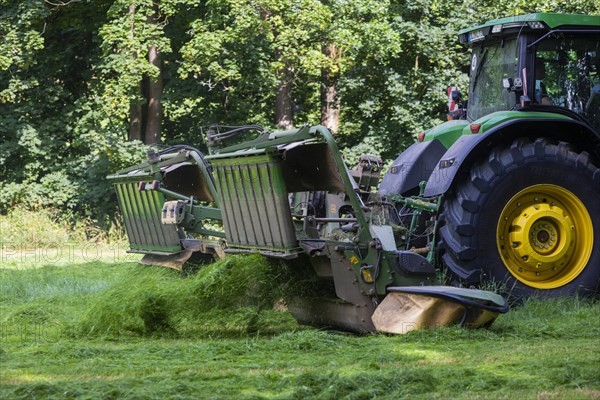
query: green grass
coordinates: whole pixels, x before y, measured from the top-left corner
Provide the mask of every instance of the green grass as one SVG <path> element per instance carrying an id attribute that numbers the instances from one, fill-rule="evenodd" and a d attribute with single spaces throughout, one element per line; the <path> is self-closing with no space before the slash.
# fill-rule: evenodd
<path id="1" fill-rule="evenodd" d="M 71 212 L 54 209 L 29 210 L 16 207 L 6 215 L 0 214 L 0 244 L 5 252 L 22 251 L 60 249 L 91 241 L 90 246 L 96 243 L 110 243 L 117 244 L 126 242 L 126 237 L 124 227 L 120 225 L 120 218 L 116 218 L 111 222 L 105 222 L 103 228 L 99 227 L 100 222 L 84 218 Z"/>
<path id="2" fill-rule="evenodd" d="M 0 398 L 106 398 L 325 399 L 482 399 L 600 399 L 600 302 L 576 299 L 532 300 L 500 317 L 490 329 L 469 330 L 453 327 L 417 332 L 402 336 L 370 335 L 361 336 L 300 326 L 285 312 L 275 306 L 290 277 L 285 270 L 258 257 L 235 257 L 209 266 L 186 278 L 174 271 L 153 267 L 142 267 L 111 248 L 92 258 L 78 250 L 52 259 L 12 256 L 0 269 Z"/>

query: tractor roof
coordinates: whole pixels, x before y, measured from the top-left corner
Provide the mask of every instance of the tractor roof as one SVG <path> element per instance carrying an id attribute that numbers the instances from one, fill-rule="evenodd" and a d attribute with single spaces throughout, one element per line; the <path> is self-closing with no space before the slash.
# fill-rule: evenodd
<path id="1" fill-rule="evenodd" d="M 477 26 L 464 29 L 459 32 L 459 38 L 461 43 L 470 43 L 478 41 L 491 33 L 496 34 L 506 33 L 515 29 L 519 31 L 528 30 L 537 30 L 544 31 L 564 28 L 573 29 L 591 28 L 592 30 L 600 29 L 600 15 L 569 14 L 547 13 L 534 13 L 529 14 L 492 20 Z"/>

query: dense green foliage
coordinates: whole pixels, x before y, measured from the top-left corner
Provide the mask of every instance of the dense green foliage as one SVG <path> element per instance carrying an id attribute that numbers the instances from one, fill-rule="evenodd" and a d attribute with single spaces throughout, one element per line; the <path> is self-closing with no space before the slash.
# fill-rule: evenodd
<path id="1" fill-rule="evenodd" d="M 468 61 L 466 50 L 458 45 L 455 33 L 461 28 L 492 18 L 536 11 L 600 13 L 599 3 L 592 0 L 510 0 L 462 1 L 422 0 L 415 1 L 347 0 L 89 0 L 57 2 L 46 0 L 0 0 L 0 213 L 17 205 L 32 208 L 56 208 L 103 220 L 114 213 L 115 201 L 104 175 L 143 157 L 143 143 L 127 140 L 136 137 L 150 143 L 149 136 L 131 133 L 136 109 L 142 126 L 158 121 L 162 143 L 188 143 L 202 147 L 202 127 L 216 122 L 229 125 L 251 123 L 277 128 L 276 103 L 283 83 L 290 92 L 294 125 L 320 123 L 323 86 L 335 87 L 340 113 L 338 139 L 350 154 L 365 151 L 379 153 L 389 160 L 411 143 L 415 134 L 440 122 L 444 117 L 447 84 L 466 85 L 466 76 L 461 71 Z M 157 90 L 162 109 L 152 112 L 152 90 Z M 158 51 L 158 58 L 152 60 L 151 49 Z"/>
<path id="2" fill-rule="evenodd" d="M 185 278 L 171 270 L 135 265 L 136 258 L 104 246 L 91 252 L 77 246 L 61 256 L 39 253 L 3 254 L 9 259 L 0 268 L 0 397 L 5 399 L 54 398 L 96 398 L 333 399 L 597 399 L 600 389 L 598 377 L 600 318 L 600 302 L 576 299 L 531 300 L 499 318 L 489 329 L 471 330 L 454 327 L 412 332 L 403 336 L 375 335 L 360 336 L 299 326 L 285 310 L 268 308 L 280 293 L 281 276 L 260 257 L 233 257 Z"/>

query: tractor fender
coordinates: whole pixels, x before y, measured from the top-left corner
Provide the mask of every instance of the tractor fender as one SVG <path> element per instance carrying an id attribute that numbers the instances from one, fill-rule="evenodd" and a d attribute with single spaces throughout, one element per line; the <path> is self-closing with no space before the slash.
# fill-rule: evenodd
<path id="1" fill-rule="evenodd" d="M 480 134 L 470 134 L 461 136 L 443 155 L 440 159 L 428 180 L 424 193 L 425 197 L 436 196 L 446 193 L 458 177 L 468 172 L 472 164 L 483 157 L 487 156 L 494 147 L 503 144 L 508 144 L 520 137 L 525 137 L 534 140 L 539 137 L 550 137 L 573 144 L 582 151 L 586 151 L 597 164 L 600 159 L 600 134 L 582 122 L 569 119 L 543 118 L 525 118 L 510 120 L 495 126 Z"/>
<path id="2" fill-rule="evenodd" d="M 430 141 L 415 143 L 403 152 L 396 158 L 383 178 L 379 188 L 380 195 L 399 194 L 404 194 L 414 189 L 418 189 L 420 182 L 428 180 L 430 175 L 435 168 L 438 162 L 447 150 L 439 140 L 435 139 Z"/>

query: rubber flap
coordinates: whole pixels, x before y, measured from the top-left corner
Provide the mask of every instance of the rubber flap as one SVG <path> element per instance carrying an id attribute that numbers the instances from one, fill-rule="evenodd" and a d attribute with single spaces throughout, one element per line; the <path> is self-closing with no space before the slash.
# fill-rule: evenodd
<path id="1" fill-rule="evenodd" d="M 508 312 L 508 305 L 504 297 L 488 292 L 479 290 L 458 288 L 446 286 L 430 286 L 428 287 L 394 287 L 388 288 L 389 293 L 379 305 L 373 314 L 372 321 L 378 332 L 397 334 L 402 334 L 415 330 L 459 324 L 471 328 L 476 328 L 490 325 L 500 313 Z"/>
<path id="2" fill-rule="evenodd" d="M 507 301 L 500 295 L 487 291 L 475 289 L 471 289 L 448 286 L 408 286 L 404 287 L 387 287 L 388 292 L 396 292 L 420 294 L 436 297 L 440 297 L 461 302 L 469 305 L 483 308 L 495 312 L 502 313 L 506 313 L 509 309 Z"/>
<path id="3" fill-rule="evenodd" d="M 373 314 L 372 321 L 377 331 L 382 333 L 403 334 L 416 330 L 432 328 L 456 324 L 462 319 L 465 311 L 464 307 L 458 303 L 434 297 L 417 294 L 395 293 L 389 293 L 377 308 Z"/>

